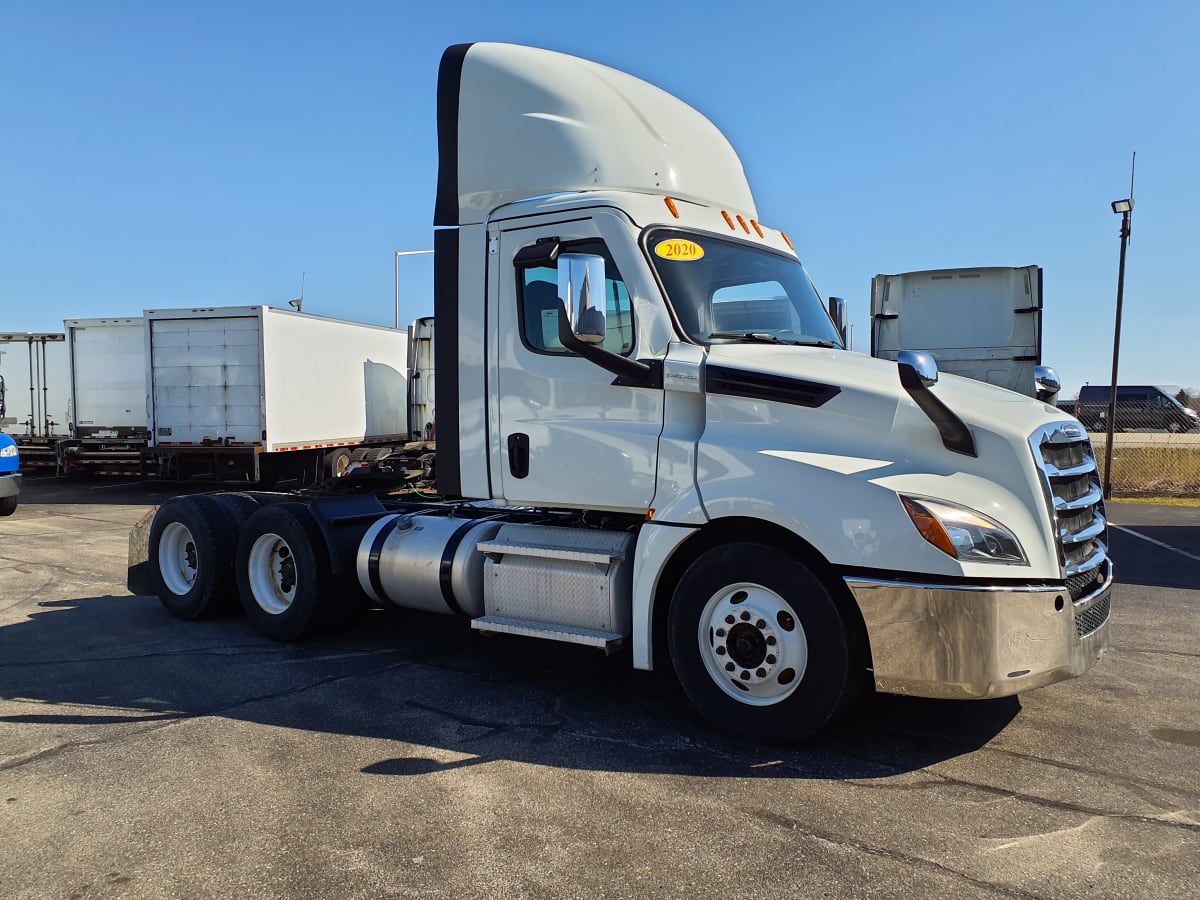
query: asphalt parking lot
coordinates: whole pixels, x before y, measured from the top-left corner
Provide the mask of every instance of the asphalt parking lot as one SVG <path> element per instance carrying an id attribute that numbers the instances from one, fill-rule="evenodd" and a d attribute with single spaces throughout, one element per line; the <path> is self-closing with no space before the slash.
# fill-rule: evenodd
<path id="1" fill-rule="evenodd" d="M 1117 562 L 1112 649 L 1085 677 L 1004 700 L 964 703 L 877 696 L 844 732 L 797 749 L 757 746 L 712 733 L 691 714 L 672 680 L 582 648 L 476 634 L 454 619 L 415 613 L 374 612 L 352 630 L 300 646 L 270 643 L 237 618 L 190 624 L 169 618 L 154 598 L 130 596 L 124 586 L 127 529 L 166 493 L 138 485 L 30 480 L 16 515 L 0 521 L 0 891 L 4 897 L 316 896 L 562 897 L 1178 897 L 1195 895 L 1200 849 L 1200 509 L 1111 504 L 1113 554 Z"/>

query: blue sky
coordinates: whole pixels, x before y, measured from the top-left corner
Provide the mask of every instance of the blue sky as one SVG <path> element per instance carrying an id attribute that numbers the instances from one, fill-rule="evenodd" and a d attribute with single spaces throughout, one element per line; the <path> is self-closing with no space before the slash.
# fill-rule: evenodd
<path id="1" fill-rule="evenodd" d="M 1200 293 L 1188 267 L 1200 243 L 1200 53 L 1200 5 L 1193 2 L 762 2 L 450 3 L 65 2 L 0 0 L 0 330 L 59 330 L 64 317 L 137 315 L 145 308 L 285 303 L 305 285 L 305 311 L 384 324 L 393 322 L 393 250 L 429 248 L 436 173 L 435 84 L 439 54 L 449 44 L 482 40 L 524 43 L 589 57 L 658 84 L 701 110 L 726 133 L 742 157 L 763 222 L 789 232 L 821 293 L 848 298 L 858 349 L 868 349 L 869 282 L 874 274 L 940 267 L 1041 264 L 1045 270 L 1044 358 L 1062 374 L 1065 396 L 1110 377 L 1120 223 L 1108 203 L 1128 195 L 1130 151 L 1138 151 L 1136 210 L 1126 278 L 1120 381 L 1200 385 Z M 401 321 L 432 313 L 428 257 L 401 263 Z"/>

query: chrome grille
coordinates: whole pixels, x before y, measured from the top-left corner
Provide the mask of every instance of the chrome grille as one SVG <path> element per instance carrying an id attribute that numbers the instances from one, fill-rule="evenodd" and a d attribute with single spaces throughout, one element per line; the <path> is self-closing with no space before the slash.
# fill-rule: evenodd
<path id="1" fill-rule="evenodd" d="M 1107 580 L 1108 567 L 1107 546 L 1107 525 L 1097 464 L 1091 444 L 1082 428 L 1074 423 L 1057 423 L 1038 429 L 1029 441 L 1041 473 L 1048 504 L 1054 519 L 1060 561 L 1072 600 L 1078 600 L 1098 590 Z"/>
<path id="2" fill-rule="evenodd" d="M 1106 593 L 1088 607 L 1081 612 L 1077 612 L 1075 620 L 1075 627 L 1077 636 L 1082 637 L 1093 632 L 1099 628 L 1108 620 L 1111 609 L 1111 595 Z"/>

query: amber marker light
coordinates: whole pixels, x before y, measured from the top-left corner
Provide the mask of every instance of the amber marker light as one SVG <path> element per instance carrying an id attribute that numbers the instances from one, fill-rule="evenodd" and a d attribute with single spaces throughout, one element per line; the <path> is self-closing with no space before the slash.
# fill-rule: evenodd
<path id="1" fill-rule="evenodd" d="M 646 517 L 646 521 L 650 521 L 654 518 L 655 511 L 653 508 L 647 509 Z"/>
<path id="2" fill-rule="evenodd" d="M 749 219 L 750 223 L 753 228 L 757 234 L 760 238 L 764 238 L 764 233 L 759 225 L 755 219 Z"/>
<path id="3" fill-rule="evenodd" d="M 740 214 L 736 216 L 737 221 L 742 228 L 745 233 L 749 234 L 750 230 L 744 219 Z"/>
<path id="4" fill-rule="evenodd" d="M 789 248 L 795 253 L 795 249 L 792 243 L 786 233 L 780 232 L 781 236 Z"/>
<path id="5" fill-rule="evenodd" d="M 664 197 L 665 203 L 674 218 L 678 219 L 680 215 L 676 206 L 672 198 L 668 197 Z"/>
<path id="6" fill-rule="evenodd" d="M 734 222 L 726 211 L 722 210 L 722 215 L 724 219 L 730 228 L 734 231 L 735 227 Z"/>
<path id="7" fill-rule="evenodd" d="M 957 558 L 958 554 L 948 534 L 940 521 L 920 504 L 910 499 L 901 497 L 901 501 L 908 515 L 923 538 L 928 542 L 953 558 Z"/>

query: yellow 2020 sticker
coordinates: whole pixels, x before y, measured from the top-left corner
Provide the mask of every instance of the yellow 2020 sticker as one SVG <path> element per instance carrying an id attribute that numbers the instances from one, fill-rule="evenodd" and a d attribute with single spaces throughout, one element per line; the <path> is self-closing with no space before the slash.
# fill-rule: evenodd
<path id="1" fill-rule="evenodd" d="M 675 261 L 692 261 L 700 259 L 704 256 L 704 249 L 698 244 L 692 241 L 680 239 L 671 239 L 659 243 L 655 248 L 655 254 L 662 258 Z"/>

